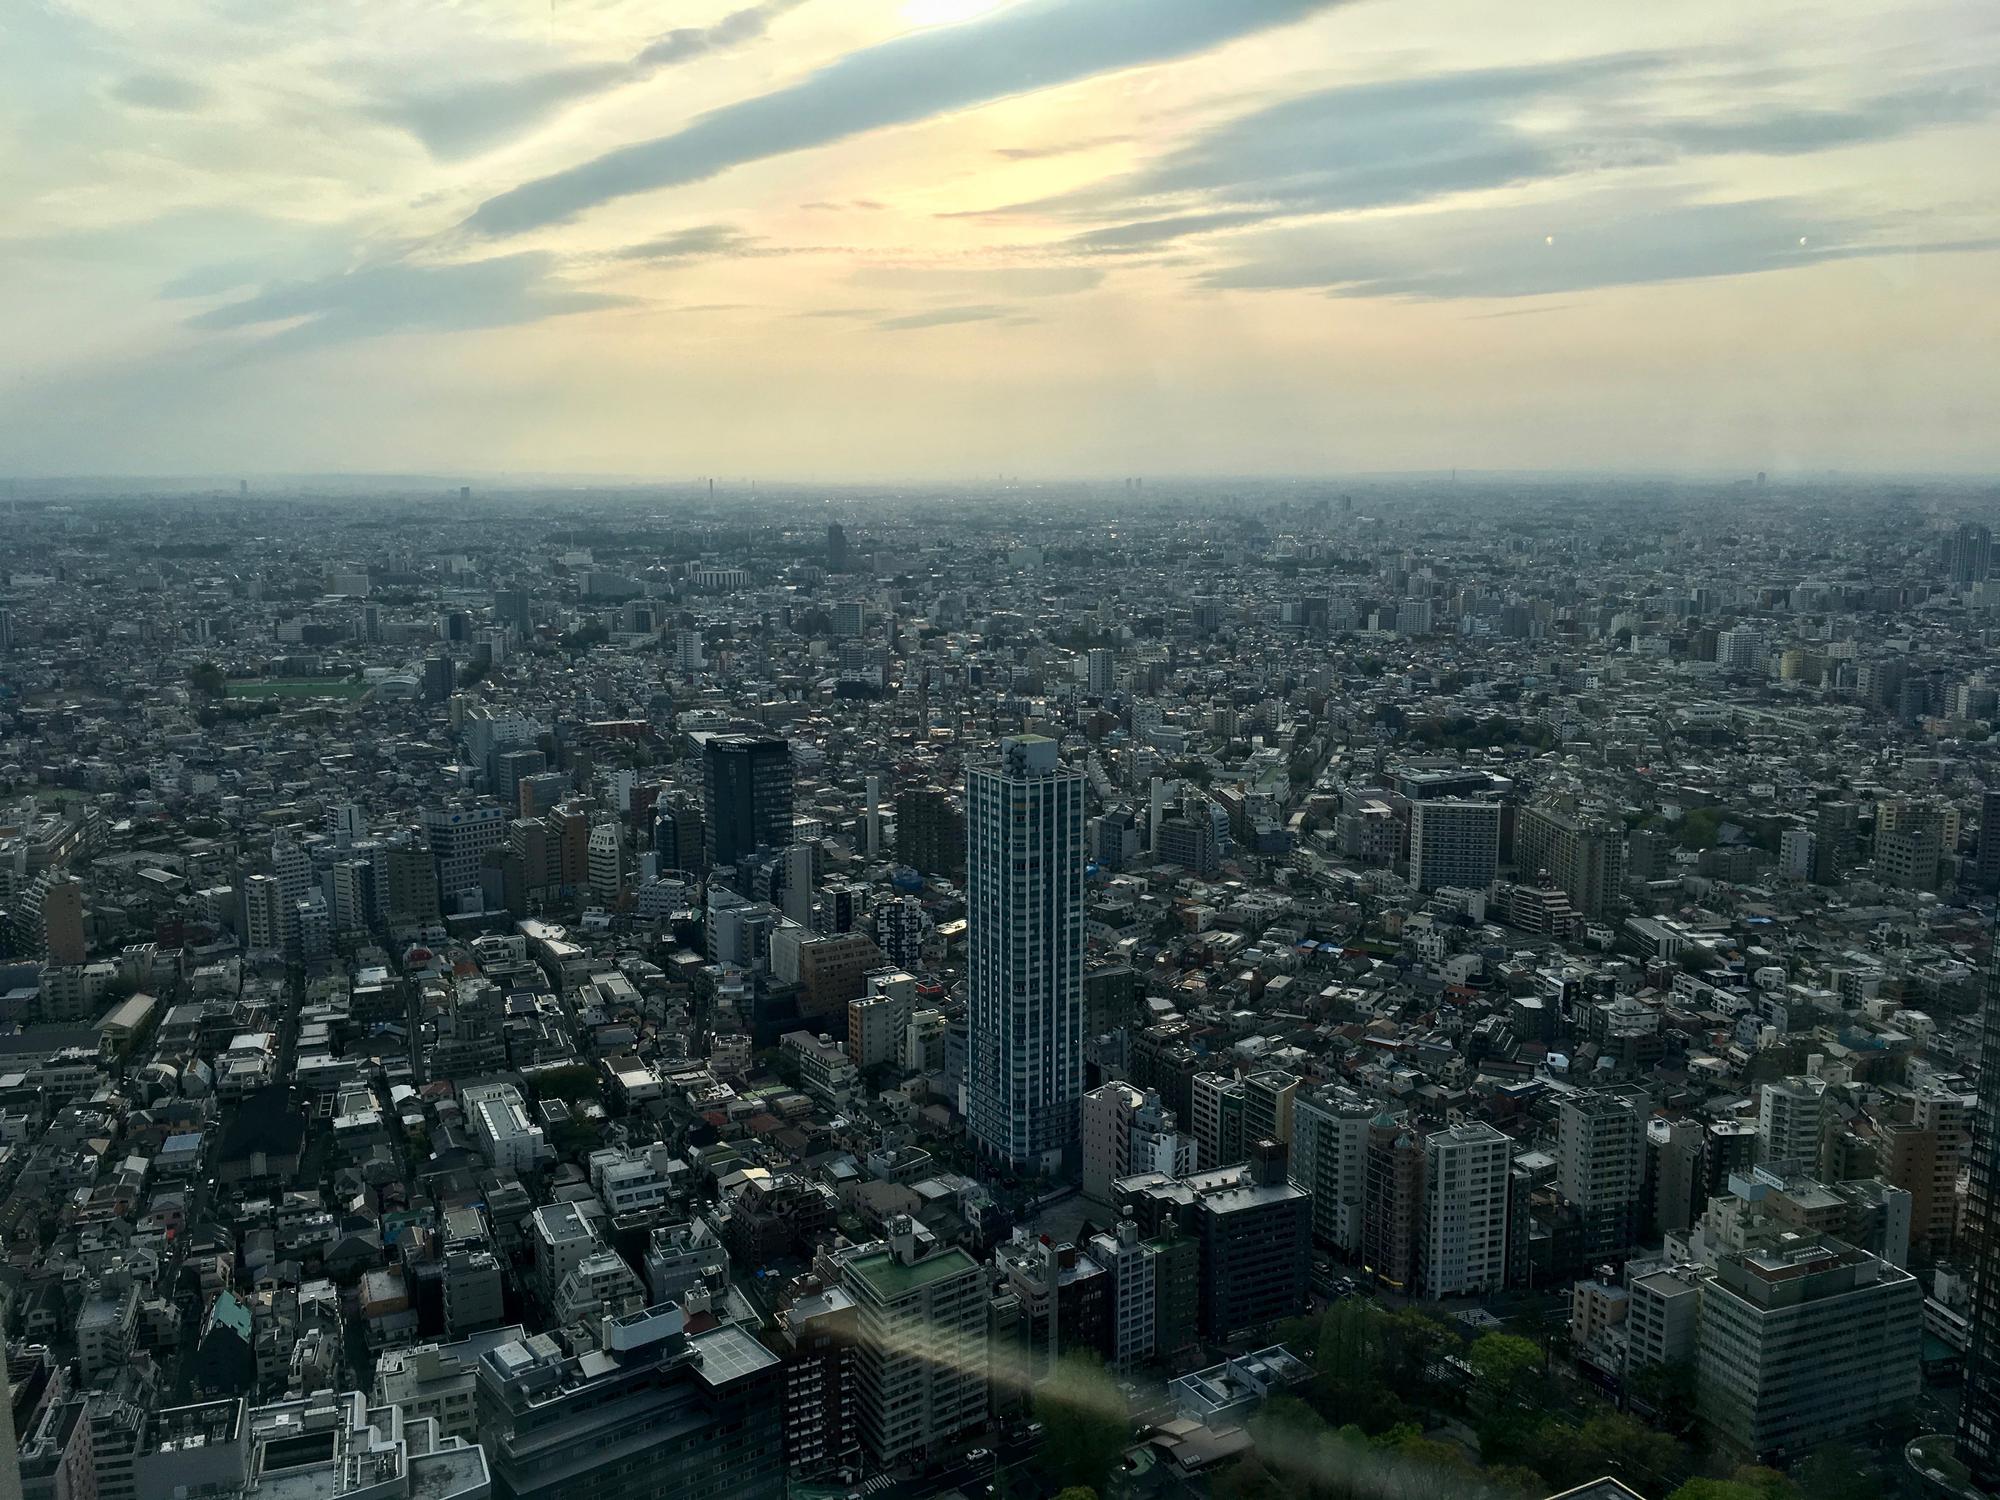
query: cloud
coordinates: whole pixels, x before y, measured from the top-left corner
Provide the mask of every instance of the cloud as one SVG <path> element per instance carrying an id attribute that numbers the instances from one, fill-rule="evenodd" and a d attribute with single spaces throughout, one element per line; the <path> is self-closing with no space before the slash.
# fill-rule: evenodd
<path id="1" fill-rule="evenodd" d="M 738 165 L 831 143 L 886 126 L 908 123 L 1105 73 L 1195 54 L 1236 38 L 1301 19 L 1339 0 L 1025 0 L 1017 5 L 959 25 L 922 30 L 849 54 L 797 83 L 712 111 L 671 135 L 623 147 L 567 170 L 522 184 L 483 203 L 466 222 L 476 232 L 489 235 L 522 233 L 574 217 L 594 206 L 628 195 L 706 180 Z"/>
<path id="2" fill-rule="evenodd" d="M 721 224 L 707 224 L 676 231 L 649 241 L 625 247 L 617 252 L 617 259 L 639 261 L 668 262 L 765 253 L 758 248 L 760 240 L 732 226 Z"/>
<path id="3" fill-rule="evenodd" d="M 211 331 L 264 330 L 264 347 L 314 347 L 364 338 L 411 332 L 447 333 L 521 325 L 567 314 L 625 304 L 627 299 L 579 290 L 554 278 L 555 257 L 541 252 L 524 252 L 470 262 L 430 264 L 393 259 L 318 278 L 277 284 L 189 319 L 190 326 Z"/>
<path id="4" fill-rule="evenodd" d="M 944 307 L 881 319 L 872 324 L 879 331 L 909 331 L 976 322 L 1004 322 L 1012 324 L 1030 323 L 1036 320 L 1005 306 L 989 304 Z"/>
<path id="5" fill-rule="evenodd" d="M 996 148 L 994 154 L 1002 159 L 1014 161 L 1029 161 L 1049 159 L 1129 143 L 1134 137 L 1121 134 L 1110 134 L 1080 140 L 1056 142 L 1037 146 Z"/>
<path id="6" fill-rule="evenodd" d="M 773 22 L 804 0 L 763 0 L 730 13 L 708 26 L 679 27 L 662 34 L 628 61 L 585 63 L 533 71 L 519 77 L 483 80 L 434 91 L 412 90 L 378 102 L 374 113 L 416 136 L 434 156 L 449 159 L 477 153 L 521 135 L 567 105 L 611 87 L 641 81 L 659 71 L 762 38 Z"/>
<path id="7" fill-rule="evenodd" d="M 206 87 L 189 79 L 161 73 L 147 72 L 133 74 L 116 83 L 109 92 L 120 102 L 143 109 L 165 112 L 193 112 L 209 100 L 210 92 Z"/>
<path id="8" fill-rule="evenodd" d="M 1843 107 L 1806 109 L 1774 99 L 1780 87 L 1767 79 L 1763 97 L 1714 115 L 1673 108 L 1675 63 L 1655 54 L 1626 52 L 1526 67 L 1483 69 L 1314 91 L 1229 119 L 1134 173 L 1045 200 L 986 211 L 990 216 L 1037 215 L 1101 222 L 1065 241 L 1063 248 L 1081 254 L 1132 255 L 1153 252 L 1181 239 L 1239 231 L 1281 221 L 1427 205 L 1464 194 L 1516 188 L 1724 154 L 1796 155 L 1889 138 L 1928 127 L 1977 119 L 1994 111 L 1995 91 L 1983 82 L 1948 79 L 1859 99 Z"/>
<path id="9" fill-rule="evenodd" d="M 1243 259 L 1202 276 L 1203 285 L 1220 290 L 1321 290 L 1336 296 L 1435 299 L 1532 297 L 1610 287 L 1750 274 L 1867 256 L 1992 248 L 1993 241 L 1910 239 L 1867 217 L 1845 216 L 1806 200 L 1758 199 L 1711 203 L 1632 189 L 1591 193 L 1554 203 L 1516 203 L 1416 214 L 1335 220 L 1271 231 Z"/>

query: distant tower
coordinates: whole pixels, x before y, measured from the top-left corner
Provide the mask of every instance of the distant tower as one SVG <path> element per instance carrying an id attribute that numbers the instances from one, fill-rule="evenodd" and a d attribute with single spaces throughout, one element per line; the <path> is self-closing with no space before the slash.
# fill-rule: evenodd
<path id="1" fill-rule="evenodd" d="M 866 780 L 867 811 L 866 816 L 866 852 L 872 860 L 880 855 L 880 776 L 870 775 Z"/>
<path id="2" fill-rule="evenodd" d="M 848 549 L 843 527 L 837 522 L 829 523 L 827 530 L 827 564 L 829 571 L 837 573 L 846 572 L 848 567 Z"/>
<path id="3" fill-rule="evenodd" d="M 970 1135 L 987 1156 L 1020 1169 L 1058 1174 L 1077 1153 L 1083 1074 L 1083 958 L 1084 776 L 1062 765 L 1055 740 L 1037 736 L 1002 738 L 998 764 L 968 768 L 966 797 L 970 1047 L 966 1067 Z"/>

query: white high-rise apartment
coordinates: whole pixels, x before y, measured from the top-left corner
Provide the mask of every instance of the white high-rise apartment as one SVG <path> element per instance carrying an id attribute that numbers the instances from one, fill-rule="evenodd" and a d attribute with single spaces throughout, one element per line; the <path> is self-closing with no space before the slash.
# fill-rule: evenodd
<path id="1" fill-rule="evenodd" d="M 624 891 L 623 849 L 620 824 L 608 819 L 591 827 L 586 847 L 591 890 L 594 899 L 607 903 L 616 903 Z"/>
<path id="2" fill-rule="evenodd" d="M 1481 1296 L 1505 1288 L 1507 1248 L 1507 1219 L 1512 1140 L 1492 1125 L 1475 1121 L 1458 1121 L 1424 1139 L 1426 1165 L 1419 1256 L 1419 1274 L 1425 1297 Z"/>
<path id="3" fill-rule="evenodd" d="M 1292 1110 L 1293 1141 L 1288 1164 L 1289 1180 L 1312 1195 L 1312 1234 L 1315 1242 L 1351 1255 L 1359 1251 L 1362 1237 L 1362 1210 L 1370 1123 L 1380 1112 L 1381 1106 L 1345 1086 L 1329 1085 L 1297 1095 Z"/>
<path id="4" fill-rule="evenodd" d="M 863 1443 L 880 1464 L 893 1464 L 913 1455 L 927 1455 L 985 1422 L 988 1410 L 987 1301 L 984 1268 L 960 1247 L 939 1248 L 934 1240 L 919 1236 L 905 1215 L 890 1222 L 888 1242 L 845 1252 L 839 1262 L 840 1284 L 856 1303 L 859 1422 Z"/>
<path id="5" fill-rule="evenodd" d="M 1765 671 L 1769 649 L 1767 640 L 1761 632 L 1746 627 L 1718 633 L 1716 647 L 1716 661 L 1724 671 L 1760 673 Z"/>
<path id="6" fill-rule="evenodd" d="M 1827 1120 L 1826 1084 L 1821 1078 L 1796 1076 L 1762 1085 L 1759 1096 L 1758 1149 L 1760 1162 L 1800 1162 L 1808 1174 L 1816 1174 L 1820 1168 L 1821 1148 Z"/>
<path id="7" fill-rule="evenodd" d="M 281 833 L 273 842 L 271 854 L 273 869 L 280 886 L 282 899 L 287 906 L 305 898 L 313 883 L 312 862 L 307 850 L 287 835 Z"/>
<path id="8" fill-rule="evenodd" d="M 1003 737 L 997 764 L 971 767 L 967 774 L 966 814 L 970 1045 L 966 1071 L 969 1134 L 987 1156 L 1019 1169 L 1058 1172 L 1077 1146 L 1083 1065 L 1083 966 L 1084 776 L 1062 765 L 1056 741 L 1040 736 Z"/>
<path id="9" fill-rule="evenodd" d="M 1452 886 L 1481 891 L 1492 884 L 1497 871 L 1501 809 L 1497 802 L 1443 800 L 1413 802 L 1410 835 L 1409 881 L 1421 892 Z"/>
<path id="10" fill-rule="evenodd" d="M 285 945 L 285 907 L 281 883 L 276 876 L 259 874 L 247 877 L 244 882 L 245 932 L 247 948 L 252 951 L 281 951 Z"/>

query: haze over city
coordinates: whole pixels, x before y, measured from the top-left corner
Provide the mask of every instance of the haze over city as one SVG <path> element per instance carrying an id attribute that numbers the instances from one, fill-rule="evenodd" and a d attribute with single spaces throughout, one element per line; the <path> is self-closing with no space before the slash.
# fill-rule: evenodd
<path id="1" fill-rule="evenodd" d="M 0 13 L 0 307 L 13 357 L 0 407 L 0 472 L 21 475 L 443 471 L 822 479 L 1484 469 L 1982 472 L 2000 460 L 1988 411 L 2000 378 L 2000 158 L 1994 122 L 2000 12 L 1962 3 L 1605 6 L 1096 0 L 760 0 L 662 5 L 564 0 L 298 9 L 227 0 L 24 0 Z"/>

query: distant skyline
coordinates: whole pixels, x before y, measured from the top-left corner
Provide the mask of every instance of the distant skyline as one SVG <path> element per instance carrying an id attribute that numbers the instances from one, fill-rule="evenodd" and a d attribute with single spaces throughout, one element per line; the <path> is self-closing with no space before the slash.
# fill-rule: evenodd
<path id="1" fill-rule="evenodd" d="M 498 0 L 295 8 L 235 0 L 20 0 L 0 12 L 0 309 L 11 358 L 0 392 L 0 475 L 407 474 L 823 481 L 1482 471 L 2000 473 L 2000 10 L 1967 2 L 1500 8 L 1470 0 Z"/>

